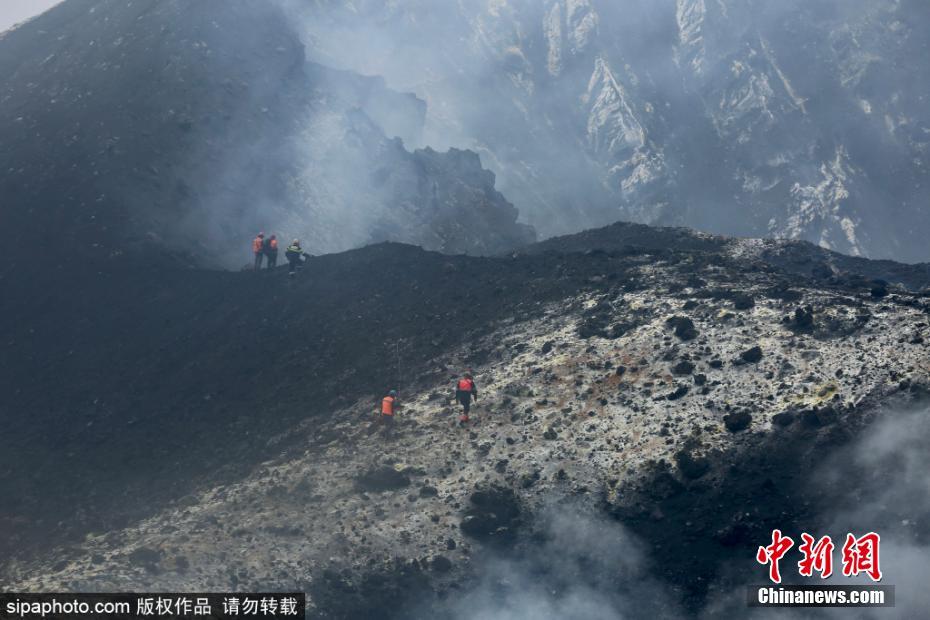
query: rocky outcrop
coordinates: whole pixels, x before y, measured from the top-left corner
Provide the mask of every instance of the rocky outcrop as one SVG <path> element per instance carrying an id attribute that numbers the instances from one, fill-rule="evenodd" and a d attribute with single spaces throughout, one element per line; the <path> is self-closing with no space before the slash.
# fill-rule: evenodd
<path id="1" fill-rule="evenodd" d="M 925 65 L 908 61 L 923 54 L 920 33 L 927 29 L 926 16 L 915 4 L 888 0 L 826 12 L 799 0 L 761 8 L 746 0 L 678 0 L 666 3 L 553 0 L 532 3 L 511 1 L 460 4 L 442 14 L 421 3 L 370 2 L 355 11 L 336 3 L 318 3 L 307 12 L 309 54 L 320 59 L 336 57 L 343 38 L 357 32 L 362 66 L 378 66 L 391 78 L 408 84 L 429 101 L 426 133 L 446 143 L 476 148 L 499 178 L 505 194 L 545 237 L 623 220 L 696 227 L 709 232 L 806 240 L 844 253 L 917 262 L 930 259 L 921 231 L 929 227 L 924 161 L 930 143 L 925 100 L 928 96 Z M 368 43 L 373 28 L 390 46 Z M 416 54 L 421 49 L 443 50 L 441 56 Z M 389 49 L 397 64 L 384 59 Z"/>

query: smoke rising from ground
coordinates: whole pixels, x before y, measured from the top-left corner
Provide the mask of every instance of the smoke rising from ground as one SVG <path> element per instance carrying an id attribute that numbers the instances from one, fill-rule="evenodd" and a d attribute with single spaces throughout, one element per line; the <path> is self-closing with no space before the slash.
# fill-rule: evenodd
<path id="1" fill-rule="evenodd" d="M 471 148 L 498 176 L 500 189 L 521 210 L 521 217 L 546 236 L 626 219 L 661 224 L 683 224 L 719 233 L 803 238 L 848 253 L 913 260 L 930 258 L 911 226 L 930 224 L 921 206 L 930 196 L 921 160 L 930 146 L 930 119 L 920 102 L 930 93 L 930 80 L 920 64 L 902 62 L 923 50 L 926 15 L 916 3 L 760 3 L 747 0 L 668 0 L 664 2 L 577 0 L 487 2 L 473 0 L 436 7 L 435 3 L 369 1 L 352 3 L 285 1 L 313 61 L 384 78 L 391 89 L 413 92 L 427 103 L 425 126 L 416 146 Z"/>
<path id="2" fill-rule="evenodd" d="M 485 618 L 495 620 L 554 620 L 564 618 L 586 618 L 604 620 L 645 617 L 678 617 L 672 598 L 665 595 L 664 588 L 650 575 L 647 548 L 617 522 L 612 522 L 579 505 L 551 506 L 542 513 L 531 551 L 518 557 L 501 552 L 479 560 L 479 584 L 448 605 L 444 612 L 457 619 Z"/>
<path id="3" fill-rule="evenodd" d="M 133 246 L 165 245 L 192 255 L 195 263 L 239 267 L 248 261 L 248 241 L 258 230 L 303 239 L 319 254 L 390 238 L 448 252 L 490 253 L 510 250 L 533 238 L 529 230 L 514 224 L 514 210 L 543 237 L 625 220 L 690 226 L 719 233 L 802 238 L 848 253 L 909 260 L 930 259 L 923 232 L 930 227 L 925 160 L 930 148 L 930 119 L 922 102 L 930 96 L 925 64 L 910 61 L 925 54 L 928 17 L 917 2 L 828 3 L 680 0 L 664 2 L 587 0 L 433 2 L 250 0 L 239 3 L 71 0 L 3 37 L 0 71 L 10 83 L 0 114 L 8 157 L 0 168 L 5 201 L 21 214 L 36 204 L 102 232 L 93 253 L 122 256 Z M 471 150 L 481 158 L 436 156 L 452 147 Z"/>
<path id="4" fill-rule="evenodd" d="M 930 606 L 930 594 L 926 587 L 926 577 L 930 572 L 930 478 L 926 475 L 930 470 L 930 407 L 889 411 L 853 445 L 833 456 L 817 475 L 814 484 L 836 500 L 836 512 L 828 529 L 837 536 L 850 532 L 860 535 L 871 530 L 882 536 L 881 551 L 882 583 L 896 586 L 896 606 L 893 611 L 877 609 L 861 616 L 867 618 L 914 618 L 926 614 Z M 832 579 L 838 583 L 844 578 Z"/>
<path id="5" fill-rule="evenodd" d="M 638 537 L 616 521 L 599 514 L 596 508 L 575 502 L 547 507 L 538 517 L 529 551 L 499 551 L 475 557 L 479 582 L 448 603 L 444 611 L 457 619 L 488 618 L 511 620 L 566 617 L 616 619 L 646 617 L 679 618 L 848 618 L 849 609 L 763 609 L 746 607 L 746 585 L 766 583 L 766 568 L 755 562 L 751 547 L 740 547 L 730 563 L 721 567 L 716 584 L 712 586 L 702 609 L 691 612 L 681 607 L 677 586 L 661 580 L 650 541 Z M 890 406 L 853 441 L 830 454 L 814 468 L 799 501 L 809 501 L 822 507 L 810 523 L 785 522 L 782 529 L 799 543 L 802 530 L 817 537 L 830 534 L 838 547 L 834 550 L 834 575 L 822 584 L 848 585 L 873 583 L 867 577 L 849 578 L 842 576 L 840 550 L 847 531 L 860 535 L 872 530 L 881 534 L 882 583 L 896 587 L 896 608 L 856 609 L 857 618 L 920 618 L 930 606 L 930 597 L 923 583 L 930 567 L 930 491 L 925 473 L 930 469 L 930 456 L 925 448 L 930 440 L 930 409 L 923 407 Z M 798 577 L 796 563 L 799 557 L 795 546 L 781 562 L 785 583 L 815 583 Z"/>
<path id="6" fill-rule="evenodd" d="M 842 575 L 841 549 L 847 532 L 859 536 L 874 530 L 881 536 L 880 561 L 883 576 L 882 585 L 895 585 L 895 608 L 855 609 L 855 617 L 907 619 L 924 616 L 930 607 L 930 597 L 925 584 L 930 565 L 930 486 L 926 474 L 930 469 L 930 455 L 926 448 L 930 439 L 930 408 L 924 406 L 890 406 L 851 443 L 835 451 L 813 470 L 806 491 L 807 501 L 825 507 L 813 522 L 784 527 L 784 533 L 795 539 L 795 546 L 781 562 L 784 583 L 852 585 L 874 583 L 867 576 L 847 577 Z M 721 591 L 732 591 L 732 598 L 710 599 L 702 616 L 710 619 L 747 613 L 743 585 L 734 588 L 733 583 L 757 584 L 766 583 L 764 568 L 747 557 L 744 563 L 734 566 L 726 574 L 726 585 Z M 800 556 L 796 550 L 803 530 L 815 537 L 830 535 L 835 543 L 833 576 L 825 580 L 799 580 L 796 563 Z M 750 616 L 762 618 L 849 618 L 850 609 L 754 609 Z M 737 578 L 741 572 L 750 577 Z"/>

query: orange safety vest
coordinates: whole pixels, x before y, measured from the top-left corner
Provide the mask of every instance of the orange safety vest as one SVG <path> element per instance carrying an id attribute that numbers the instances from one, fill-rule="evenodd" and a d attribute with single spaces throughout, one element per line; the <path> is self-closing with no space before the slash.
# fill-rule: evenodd
<path id="1" fill-rule="evenodd" d="M 457 387 L 458 391 L 467 392 L 471 392 L 474 388 L 474 382 L 470 379 L 464 378 L 459 381 Z"/>
<path id="2" fill-rule="evenodd" d="M 263 245 L 263 239 L 260 237 L 256 237 L 253 241 L 253 253 L 261 253 Z"/>
<path id="3" fill-rule="evenodd" d="M 394 410 L 395 398 L 389 395 L 382 399 L 381 414 L 387 416 L 394 416 Z"/>

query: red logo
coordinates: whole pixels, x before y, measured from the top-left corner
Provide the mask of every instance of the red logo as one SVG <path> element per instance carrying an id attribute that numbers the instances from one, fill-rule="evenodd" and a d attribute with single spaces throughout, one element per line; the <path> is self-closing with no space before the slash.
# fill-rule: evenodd
<path id="1" fill-rule="evenodd" d="M 847 534 L 842 550 L 842 572 L 845 577 L 852 577 L 864 573 L 877 583 L 882 579 L 879 557 L 880 536 L 872 531 L 858 538 L 851 533 Z M 819 540 L 807 533 L 801 533 L 802 543 L 797 547 L 803 558 L 797 563 L 800 575 L 804 577 L 812 577 L 816 571 L 823 580 L 833 574 L 833 554 L 835 546 L 830 536 L 823 536 Z M 779 562 L 794 545 L 794 540 L 782 534 L 781 530 L 775 529 L 772 533 L 772 542 L 767 546 L 759 546 L 756 556 L 757 563 L 769 566 L 769 579 L 776 584 L 782 583 Z"/>
<path id="2" fill-rule="evenodd" d="M 757 552 L 756 561 L 763 565 L 769 564 L 769 579 L 775 583 L 781 583 L 781 578 L 779 570 L 779 561 L 787 552 L 794 545 L 794 541 L 789 537 L 783 537 L 780 530 L 774 529 L 772 535 L 772 543 L 766 547 L 759 547 Z"/>
<path id="3" fill-rule="evenodd" d="M 802 533 L 802 543 L 798 548 L 804 557 L 798 563 L 800 576 L 812 577 L 814 570 L 820 573 L 820 577 L 824 579 L 830 576 L 833 571 L 832 557 L 834 545 L 830 536 L 824 536 L 814 544 L 814 537 L 806 533 Z"/>
<path id="4" fill-rule="evenodd" d="M 842 571 L 844 576 L 855 576 L 861 573 L 866 573 L 872 580 L 877 582 L 883 579 L 879 563 L 879 554 L 880 536 L 876 533 L 870 532 L 857 539 L 853 534 L 849 533 L 842 550 L 843 562 L 843 567 Z"/>

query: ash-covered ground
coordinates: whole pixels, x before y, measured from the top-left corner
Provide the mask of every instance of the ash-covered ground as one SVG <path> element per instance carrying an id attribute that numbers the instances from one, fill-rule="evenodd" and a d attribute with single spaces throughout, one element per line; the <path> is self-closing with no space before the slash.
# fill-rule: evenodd
<path id="1" fill-rule="evenodd" d="M 3 328 L 3 400 L 6 428 L 0 462 L 6 540 L 0 586 L 8 591 L 198 591 L 298 589 L 308 591 L 311 617 L 715 617 L 746 614 L 742 585 L 765 578 L 753 555 L 776 526 L 784 531 L 886 528 L 886 582 L 899 584 L 897 608 L 884 617 L 909 617 L 926 606 L 914 577 L 928 539 L 920 438 L 928 437 L 922 400 L 930 381 L 930 297 L 878 277 L 906 273 L 912 290 L 924 286 L 921 269 L 868 263 L 865 277 L 840 262 L 790 260 L 808 247 L 788 245 L 767 254 L 758 243 L 697 236 L 685 231 L 619 225 L 495 258 L 451 257 L 391 243 L 313 259 L 301 275 L 180 271 L 133 265 L 75 276 L 70 287 L 13 281 L 27 296 L 2 308 L 17 320 Z M 474 370 L 481 395 L 470 426 L 460 428 L 450 390 L 464 368 Z M 403 407 L 391 433 L 376 424 L 376 401 L 392 387 L 399 388 Z"/>

